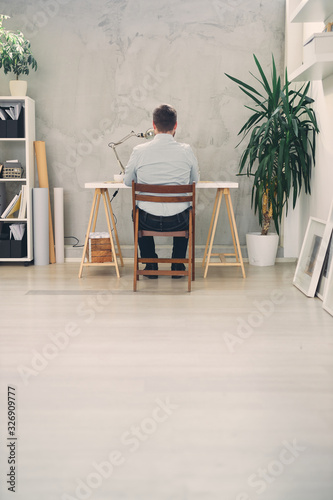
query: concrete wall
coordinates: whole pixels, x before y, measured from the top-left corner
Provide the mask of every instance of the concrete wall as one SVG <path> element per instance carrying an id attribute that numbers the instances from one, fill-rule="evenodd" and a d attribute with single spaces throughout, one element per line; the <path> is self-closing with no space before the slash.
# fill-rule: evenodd
<path id="1" fill-rule="evenodd" d="M 76 236 L 83 243 L 93 193 L 84 188 L 84 182 L 111 179 L 119 170 L 108 143 L 120 139 L 132 130 L 142 132 L 151 127 L 151 110 L 163 101 L 175 105 L 179 115 L 178 141 L 190 143 L 198 156 L 202 179 L 237 180 L 235 175 L 241 150 L 236 149 L 238 131 L 248 116 L 245 108 L 246 98 L 225 76 L 225 72 L 249 81 L 249 71 L 256 71 L 252 55 L 256 54 L 265 68 L 269 69 L 272 52 L 282 73 L 284 56 L 284 20 L 285 0 L 216 0 L 204 2 L 200 0 L 14 0 L 2 0 L 2 12 L 12 17 L 5 25 L 12 29 L 21 29 L 30 40 L 40 69 L 28 77 L 28 95 L 36 100 L 37 124 L 37 139 L 45 141 L 51 187 L 63 186 L 65 191 L 65 235 Z M 241 177 L 239 190 L 232 195 L 241 244 L 245 244 L 245 235 L 248 230 L 258 230 L 258 223 L 250 208 L 251 182 L 246 178 Z M 120 192 L 113 202 L 121 242 L 125 245 L 132 244 L 131 205 L 129 193 Z M 204 246 L 215 193 L 201 191 L 198 199 L 197 243 Z M 141 139 L 134 138 L 118 148 L 118 153 L 125 165 L 132 149 Z M 216 242 L 226 244 L 232 243 L 227 227 L 220 230 Z M 8 95 L 8 81 L 12 78 L 1 75 L 0 95 Z"/>

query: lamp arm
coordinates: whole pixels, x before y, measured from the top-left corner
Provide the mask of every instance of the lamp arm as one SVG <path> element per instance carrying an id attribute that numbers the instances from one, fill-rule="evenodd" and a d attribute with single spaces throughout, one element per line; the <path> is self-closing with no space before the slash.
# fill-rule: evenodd
<path id="1" fill-rule="evenodd" d="M 134 136 L 139 136 L 139 134 L 137 134 L 133 131 L 131 131 L 131 132 L 119 141 L 115 143 L 116 142 L 111 142 L 107 145 L 110 147 L 111 147 L 114 153 L 117 160 L 118 164 L 120 167 L 122 172 L 125 172 L 125 169 L 121 162 L 116 150 L 116 146 L 120 145 L 121 144 L 130 138 Z"/>
<path id="2" fill-rule="evenodd" d="M 107 145 L 110 147 L 114 149 L 114 147 L 119 145 L 121 144 L 130 138 L 134 136 L 140 136 L 140 134 L 137 134 L 133 131 L 131 131 L 131 132 L 119 141 L 117 142 L 111 142 Z"/>
<path id="3" fill-rule="evenodd" d="M 111 146 L 113 150 L 117 160 L 118 164 L 120 167 L 123 173 L 124 171 L 125 173 L 125 169 L 120 160 L 116 150 L 114 146 Z"/>
<path id="4" fill-rule="evenodd" d="M 153 129 L 150 129 L 145 132 L 147 133 L 136 133 L 132 131 L 118 142 L 111 142 L 107 145 L 112 148 L 116 157 L 118 163 L 123 173 L 124 171 L 125 173 L 125 169 L 120 160 L 116 150 L 116 146 L 120 145 L 127 140 L 133 136 L 142 138 L 146 138 L 146 139 L 154 137 L 154 133 Z"/>

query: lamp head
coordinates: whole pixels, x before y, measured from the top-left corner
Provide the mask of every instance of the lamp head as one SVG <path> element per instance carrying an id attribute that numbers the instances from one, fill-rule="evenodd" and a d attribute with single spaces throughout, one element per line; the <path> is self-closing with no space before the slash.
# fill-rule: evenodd
<path id="1" fill-rule="evenodd" d="M 139 133 L 138 132 L 137 137 L 148 139 L 150 139 L 154 138 L 155 134 L 154 130 L 155 129 L 151 128 L 144 133 Z"/>
<path id="2" fill-rule="evenodd" d="M 150 139 L 154 138 L 155 134 L 154 130 L 155 129 L 151 128 L 149 129 L 145 132 L 143 136 L 144 136 L 145 139 Z"/>

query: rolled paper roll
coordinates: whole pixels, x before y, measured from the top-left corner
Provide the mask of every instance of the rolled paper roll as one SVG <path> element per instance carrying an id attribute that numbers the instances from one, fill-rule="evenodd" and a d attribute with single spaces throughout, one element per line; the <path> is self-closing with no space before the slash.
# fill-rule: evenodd
<path id="1" fill-rule="evenodd" d="M 56 263 L 64 263 L 64 217 L 63 194 L 63 188 L 54 188 L 54 218 L 55 240 L 55 247 Z"/>
<path id="2" fill-rule="evenodd" d="M 34 252 L 34 265 L 47 265 L 50 263 L 49 256 L 49 218 L 48 214 L 49 192 L 47 188 L 33 188 L 33 230 Z"/>
<path id="3" fill-rule="evenodd" d="M 47 165 L 45 145 L 45 141 L 35 141 L 34 143 L 36 158 L 38 176 L 39 186 L 41 188 L 49 188 Z M 50 263 L 55 263 L 56 259 L 55 260 L 54 238 L 51 209 L 50 198 L 48 195 L 49 230 L 49 257 Z"/>

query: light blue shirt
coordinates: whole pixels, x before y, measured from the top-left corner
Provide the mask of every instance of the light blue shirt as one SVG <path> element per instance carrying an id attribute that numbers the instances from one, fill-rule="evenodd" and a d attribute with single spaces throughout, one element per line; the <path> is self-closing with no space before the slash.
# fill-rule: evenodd
<path id="1" fill-rule="evenodd" d="M 155 135 L 152 141 L 139 145 L 134 148 L 125 170 L 124 180 L 125 185 L 131 186 L 133 180 L 138 183 L 148 184 L 175 185 L 190 184 L 194 182 L 198 182 L 200 176 L 197 159 L 189 145 L 184 143 L 178 143 L 171 134 L 164 133 L 160 133 Z M 164 203 L 138 202 L 139 208 L 154 215 L 169 216 L 177 214 L 187 209 L 189 205 L 188 203 Z"/>

